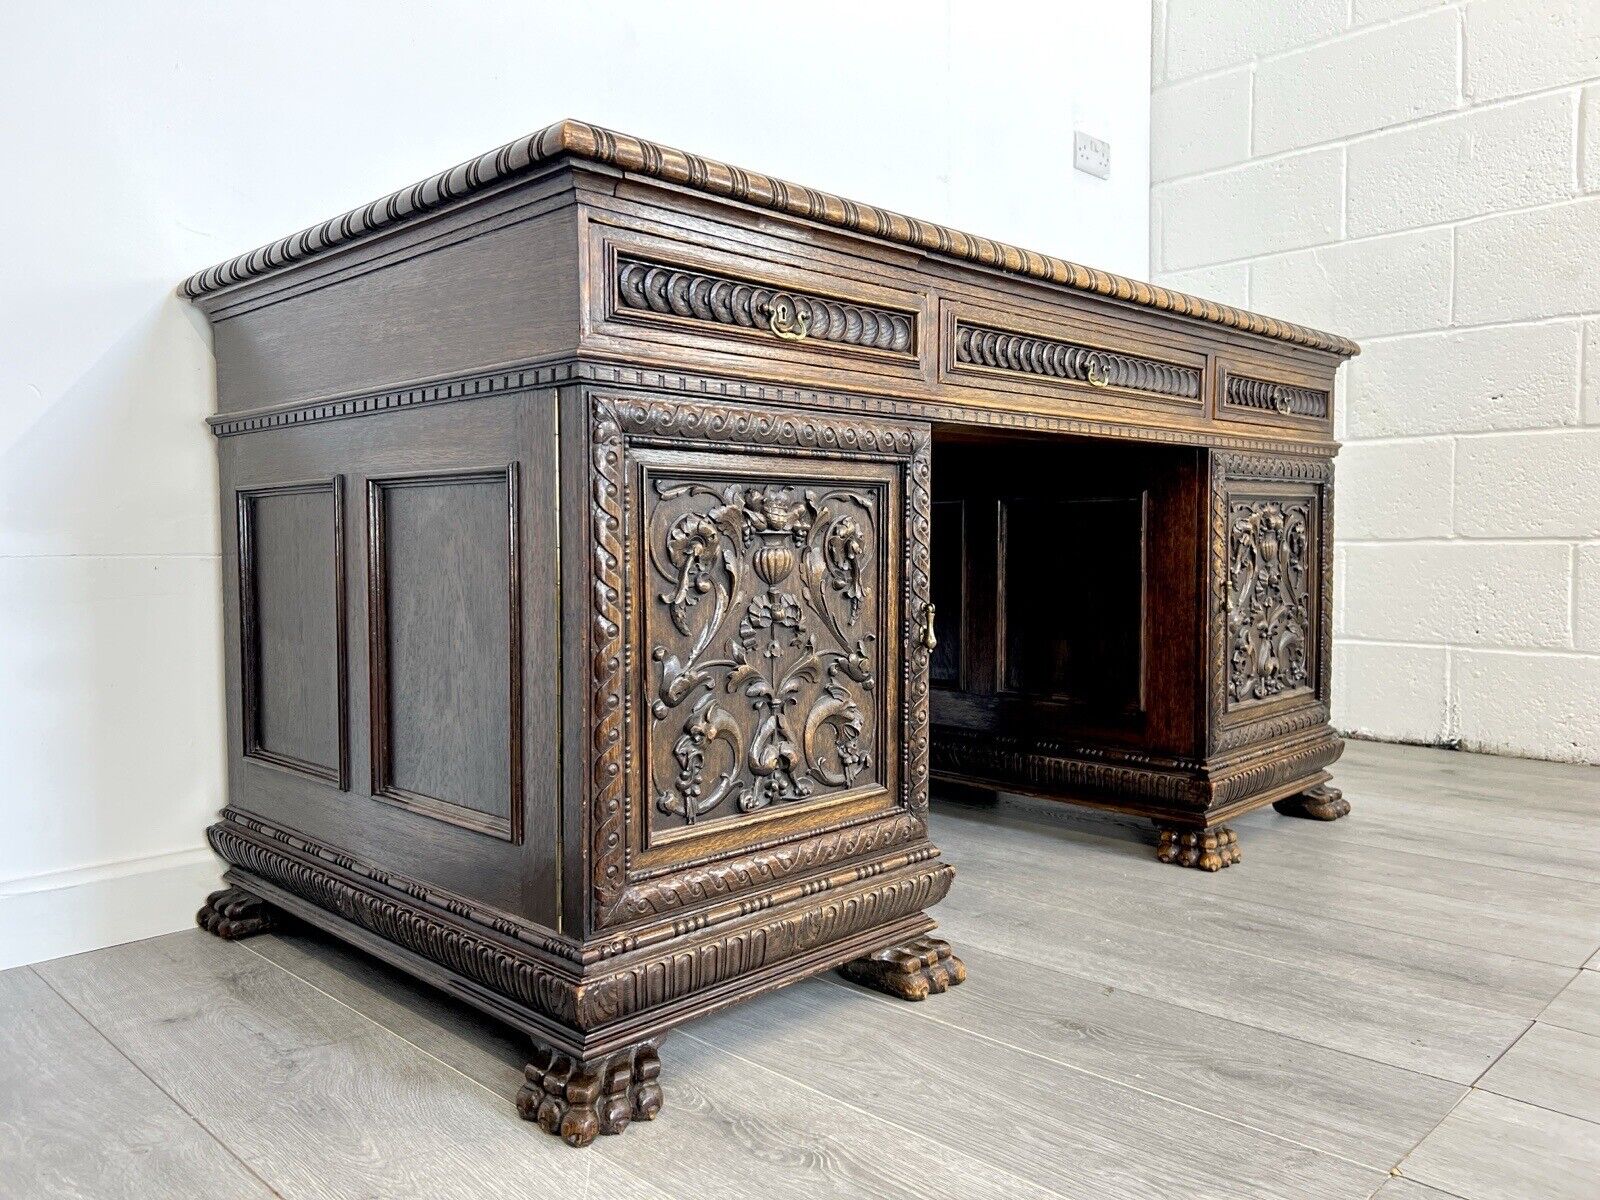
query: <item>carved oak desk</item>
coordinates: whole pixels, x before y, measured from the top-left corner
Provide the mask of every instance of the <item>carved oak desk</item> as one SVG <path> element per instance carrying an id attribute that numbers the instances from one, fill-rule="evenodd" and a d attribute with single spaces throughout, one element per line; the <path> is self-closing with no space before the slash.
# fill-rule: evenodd
<path id="1" fill-rule="evenodd" d="M 657 1043 L 671 1025 L 828 968 L 914 1000 L 964 978 L 926 913 L 953 878 L 926 835 L 929 776 L 1151 816 L 1163 859 L 1214 870 L 1238 858 L 1228 819 L 1263 803 L 1326 820 L 1346 811 L 1325 770 L 1341 747 L 1328 725 L 1333 379 L 1352 342 L 904 217 L 576 122 L 564 122 L 362 208 L 198 274 L 183 285 L 214 325 L 224 534 L 230 801 L 209 837 L 231 868 L 200 922 L 225 938 L 259 931 L 281 910 L 311 922 L 527 1032 L 536 1044 L 519 1109 L 576 1145 L 659 1110 Z"/>

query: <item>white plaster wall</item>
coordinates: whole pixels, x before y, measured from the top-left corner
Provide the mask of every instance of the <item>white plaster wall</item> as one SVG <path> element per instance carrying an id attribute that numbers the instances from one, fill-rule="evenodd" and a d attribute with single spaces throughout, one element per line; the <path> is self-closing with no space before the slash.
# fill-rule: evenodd
<path id="1" fill-rule="evenodd" d="M 212 366 L 205 323 L 171 294 L 186 273 L 356 205 L 564 116 L 579 117 L 911 213 L 1133 275 L 1147 274 L 1149 8 L 1147 4 L 973 2 L 779 5 L 731 3 L 179 3 L 7 4 L 0 11 L 0 151 L 9 173 L 0 197 L 0 623 L 0 968 L 183 927 L 217 874 L 201 831 L 223 800 L 218 534 L 212 443 L 201 422 L 212 406 Z M 1073 124 L 1113 141 L 1111 181 L 1071 172 Z"/>
<path id="2" fill-rule="evenodd" d="M 1600 761 L 1600 0 L 1156 0 L 1153 33 L 1151 248 L 1157 281 L 1357 337 L 1365 352 L 1343 372 L 1334 723 L 1361 735 L 1563 760 Z"/>

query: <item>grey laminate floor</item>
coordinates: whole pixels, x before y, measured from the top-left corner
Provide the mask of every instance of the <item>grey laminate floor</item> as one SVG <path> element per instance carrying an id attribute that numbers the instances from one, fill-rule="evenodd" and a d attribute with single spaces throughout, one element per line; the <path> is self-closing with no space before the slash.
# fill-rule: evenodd
<path id="1" fill-rule="evenodd" d="M 1144 826 L 1019 801 L 988 812 L 936 805 L 935 837 L 959 870 L 954 892 L 936 914 L 971 970 L 966 986 L 912 1006 L 823 977 L 698 1022 L 670 1036 L 663 1051 L 667 1105 L 661 1119 L 575 1152 L 514 1116 L 524 1047 L 503 1030 L 317 935 L 266 936 L 231 945 L 194 931 L 0 973 L 0 1196 L 257 1197 L 974 1197 L 1236 1197 L 1520 1200 L 1600 1195 L 1600 770 L 1355 743 L 1336 770 L 1356 813 L 1331 827 L 1260 812 L 1238 823 L 1245 862 L 1214 877 L 1157 864 Z"/>

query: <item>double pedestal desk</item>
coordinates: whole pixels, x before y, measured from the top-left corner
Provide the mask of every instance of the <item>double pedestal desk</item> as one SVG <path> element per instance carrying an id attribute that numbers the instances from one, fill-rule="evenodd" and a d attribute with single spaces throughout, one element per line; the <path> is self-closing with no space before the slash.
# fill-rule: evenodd
<path id="1" fill-rule="evenodd" d="M 658 1042 L 678 1022 L 828 969 L 912 1000 L 961 982 L 965 971 L 928 916 L 954 874 L 927 836 L 929 781 L 1047 797 L 1151 818 L 1161 860 L 1212 871 L 1239 860 L 1229 820 L 1260 805 L 1326 820 L 1348 811 L 1325 770 L 1341 751 L 1329 717 L 1334 373 L 1354 343 L 902 216 L 570 120 L 190 279 L 182 287 L 214 327 L 225 581 L 230 796 L 209 838 L 231 869 L 199 920 L 223 938 L 257 933 L 287 912 L 523 1030 L 534 1043 L 519 1110 L 577 1146 L 660 1111 Z"/>

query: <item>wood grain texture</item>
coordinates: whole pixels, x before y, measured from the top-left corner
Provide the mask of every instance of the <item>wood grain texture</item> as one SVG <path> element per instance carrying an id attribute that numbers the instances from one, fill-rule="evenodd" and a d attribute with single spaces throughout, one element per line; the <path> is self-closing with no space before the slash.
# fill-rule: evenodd
<path id="1" fill-rule="evenodd" d="M 1476 1083 L 1479 1089 L 1600 1124 L 1600 1037 L 1539 1022 L 1527 1031 Z"/>
<path id="2" fill-rule="evenodd" d="M 45 964 L 40 973 L 116 1043 L 123 1053 L 278 1192 L 298 1197 L 428 1196 L 445 1198 L 525 1193 L 531 1180 L 580 1193 L 587 1186 L 620 1195 L 661 1196 L 651 1185 L 600 1157 L 574 1156 L 567 1148 L 522 1125 L 509 1105 L 364 1017 L 250 952 L 195 931 Z"/>
<path id="3" fill-rule="evenodd" d="M 1366 1197 L 1382 1177 L 1380 1171 L 1347 1163 L 1235 1123 L 995 1042 L 980 1031 L 906 1017 L 902 1005 L 878 1001 L 869 993 L 807 985 L 711 1017 L 691 1035 L 745 1059 L 768 1062 L 798 1086 L 817 1087 L 888 1120 L 904 1134 L 923 1133 L 969 1155 L 986 1155 L 1001 1147 L 1008 1168 L 1040 1186 L 1083 1197 L 1154 1197 L 1178 1194 L 1244 1197 Z M 820 1040 L 810 1032 L 819 1026 L 836 1032 Z M 1068 1162 L 1074 1181 L 1062 1178 Z"/>
<path id="4" fill-rule="evenodd" d="M 925 1132 L 907 1134 L 899 1125 L 848 1104 L 812 1082 L 799 1083 L 769 1068 L 764 1054 L 748 1059 L 711 1040 L 676 1034 L 661 1047 L 668 1107 L 660 1120 L 599 1143 L 605 1160 L 654 1182 L 670 1195 L 760 1195 L 807 1200 L 820 1196 L 924 1198 L 930 1194 L 928 1178 L 959 1178 L 963 1195 L 1042 1197 L 1056 1192 L 1031 1185 L 990 1154 L 970 1157 L 955 1153 Z M 522 1083 L 522 1048 L 494 1023 L 441 1000 L 400 973 L 369 963 L 330 940 L 295 941 L 268 937 L 251 946 L 340 1001 L 509 1099 Z M 833 985 L 816 980 L 798 989 L 832 995 Z"/>
<path id="5" fill-rule="evenodd" d="M 1481 1091 L 1474 1091 L 1399 1166 L 1403 1176 L 1469 1200 L 1592 1200 L 1596 1180 L 1600 1178 L 1600 1125 Z"/>
<path id="6" fill-rule="evenodd" d="M 208 1133 L 204 1123 L 179 1106 L 28 967 L 0 973 L 0 1194 L 10 1197 L 77 1197 L 83 1200 L 232 1200 L 276 1195 L 251 1170 Z"/>
<path id="7" fill-rule="evenodd" d="M 1586 969 L 1581 971 L 1539 1016 L 1539 1022 L 1600 1038 L 1600 972 Z"/>
<path id="8" fill-rule="evenodd" d="M 992 951 L 975 942 L 962 944 L 971 983 L 913 1014 L 919 1018 L 971 1032 L 1059 1064 L 1262 1130 L 1309 1148 L 1384 1170 L 1410 1150 L 1466 1093 L 1465 1087 L 1183 1007 Z"/>
<path id="9" fill-rule="evenodd" d="M 1269 958 L 1287 966 L 1363 979 L 1372 988 L 1469 1005 L 1486 1012 L 1532 1019 L 1571 981 L 1569 968 L 1474 948 L 1443 944 L 1414 933 L 1355 926 L 1317 911 L 1266 908 L 1229 887 L 1155 887 L 1167 877 L 1156 864 L 1118 859 L 1099 872 L 1061 872 L 1062 858 L 1078 850 L 1078 845 L 1031 826 L 1003 821 L 974 838 L 975 817 L 953 814 L 946 835 L 947 852 L 959 866 L 963 886 L 979 886 L 1006 897 L 1033 896 L 1047 900 L 1054 910 L 1073 910 L 1086 920 L 1114 914 L 1114 920 L 1224 949 Z M 1306 884 L 1302 874 L 1302 891 L 1312 898 L 1321 887 L 1319 880 Z M 1320 827 L 1313 827 L 1304 837 L 1313 842 Z"/>

